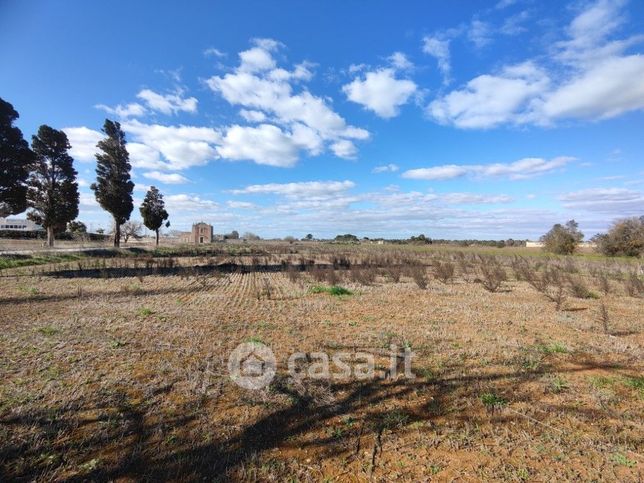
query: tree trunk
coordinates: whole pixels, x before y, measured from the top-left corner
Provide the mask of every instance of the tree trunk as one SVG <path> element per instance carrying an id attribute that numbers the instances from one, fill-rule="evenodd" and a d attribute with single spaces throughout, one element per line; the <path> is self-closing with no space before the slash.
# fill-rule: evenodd
<path id="1" fill-rule="evenodd" d="M 156 234 L 156 245 L 158 248 L 159 244 L 159 229 L 157 229 L 155 230 Z"/>
<path id="2" fill-rule="evenodd" d="M 47 246 L 49 247 L 53 247 L 54 245 L 54 228 L 53 226 L 49 226 L 48 228 L 47 226 Z"/>
<path id="3" fill-rule="evenodd" d="M 118 248 L 120 246 L 121 228 L 119 224 L 115 222 L 114 239 L 114 247 Z"/>

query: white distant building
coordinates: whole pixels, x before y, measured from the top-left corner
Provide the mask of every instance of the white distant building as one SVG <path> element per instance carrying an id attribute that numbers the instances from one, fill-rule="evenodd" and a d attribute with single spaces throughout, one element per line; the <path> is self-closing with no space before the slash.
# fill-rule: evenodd
<path id="1" fill-rule="evenodd" d="M 526 241 L 526 247 L 531 248 L 542 248 L 544 247 L 544 243 L 539 241 Z M 592 242 L 580 242 L 578 246 L 580 248 L 596 248 L 596 244 Z"/>
<path id="2" fill-rule="evenodd" d="M 1 218 L 0 216 L 0 230 L 23 231 L 38 231 L 43 229 L 41 226 L 30 220 L 26 219 L 17 219 Z"/>

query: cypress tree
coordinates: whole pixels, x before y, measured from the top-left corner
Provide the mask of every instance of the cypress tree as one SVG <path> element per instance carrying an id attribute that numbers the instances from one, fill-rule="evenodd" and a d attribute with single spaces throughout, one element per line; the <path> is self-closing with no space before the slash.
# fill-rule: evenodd
<path id="1" fill-rule="evenodd" d="M 27 182 L 33 157 L 32 152 L 20 129 L 12 125 L 20 117 L 11 104 L 0 98 L 0 218 L 25 211 L 27 207 Z"/>
<path id="2" fill-rule="evenodd" d="M 114 220 L 114 247 L 120 247 L 121 226 L 128 220 L 133 209 L 133 203 L 132 194 L 134 186 L 130 176 L 131 166 L 126 146 L 125 135 L 121 128 L 119 123 L 106 119 L 103 128 L 106 138 L 100 141 L 97 146 L 101 152 L 96 154 L 97 164 L 96 170 L 97 178 L 91 187 L 100 206 L 111 214 Z"/>
<path id="3" fill-rule="evenodd" d="M 32 150 L 34 154 L 33 170 L 29 177 L 27 197 L 29 207 L 33 209 L 27 214 L 28 218 L 41 225 L 47 230 L 47 246 L 53 246 L 55 232 L 65 229 L 67 223 L 75 219 L 78 215 L 79 195 L 78 186 L 76 179 L 77 173 L 73 166 L 73 158 L 67 153 L 71 147 L 64 132 L 52 128 L 46 125 L 42 125 L 32 140 Z"/>
<path id="4" fill-rule="evenodd" d="M 155 231 L 156 237 L 156 247 L 159 243 L 159 231 L 165 220 L 167 220 L 169 216 L 165 208 L 163 196 L 155 186 L 151 186 L 146 195 L 140 207 L 140 212 L 146 227 L 151 230 Z M 165 225 L 169 227 L 169 222 Z"/>

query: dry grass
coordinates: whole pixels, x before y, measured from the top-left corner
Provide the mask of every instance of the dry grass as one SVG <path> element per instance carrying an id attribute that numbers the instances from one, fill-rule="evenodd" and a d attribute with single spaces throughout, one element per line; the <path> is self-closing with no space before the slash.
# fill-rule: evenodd
<path id="1" fill-rule="evenodd" d="M 627 280 L 634 266 L 589 260 L 572 266 L 558 261 L 497 256 L 484 262 L 493 279 L 505 278 L 494 270 L 518 274 L 492 291 L 466 276 L 471 272 L 484 279 L 479 259 L 469 251 L 457 254 L 400 248 L 374 252 L 371 248 L 299 244 L 256 247 L 266 253 L 139 259 L 86 259 L 79 268 L 74 262 L 0 271 L 0 481 L 160 480 L 183 481 L 452 481 L 637 481 L 642 479 L 644 335 L 644 300 L 612 287 L 608 298 L 576 298 L 568 276 L 599 292 L 603 292 L 596 270 L 604 270 L 612 281 Z M 417 377 L 363 381 L 352 378 L 319 381 L 291 379 L 285 370 L 291 352 L 371 350 L 382 369 L 389 363 L 382 349 L 393 344 L 414 350 L 412 368 Z M 278 375 L 267 390 L 245 391 L 227 378 L 227 358 L 237 344 L 250 341 L 269 344 L 278 359 Z M 458 267 L 449 283 L 428 285 L 426 268 L 438 260 Z M 333 276 L 352 294 L 338 297 L 309 290 L 328 281 Z M 610 315 L 609 333 L 596 328 L 604 310 Z M 353 270 L 366 270 L 368 284 L 359 276 L 353 281 Z M 561 288 L 565 303 L 551 302 Z"/>

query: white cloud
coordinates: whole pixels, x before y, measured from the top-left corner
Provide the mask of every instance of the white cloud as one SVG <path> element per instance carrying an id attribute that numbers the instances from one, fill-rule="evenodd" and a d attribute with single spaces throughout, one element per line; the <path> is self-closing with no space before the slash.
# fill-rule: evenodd
<path id="1" fill-rule="evenodd" d="M 357 149 L 353 142 L 345 139 L 346 140 L 341 140 L 331 144 L 330 148 L 335 155 L 341 158 L 350 159 L 354 159 L 357 154 Z"/>
<path id="2" fill-rule="evenodd" d="M 229 128 L 221 141 L 221 145 L 217 147 L 217 152 L 221 157 L 233 160 L 251 160 L 259 164 L 281 167 L 291 167 L 298 161 L 298 146 L 289 135 L 277 127 L 269 124 L 262 124 L 256 127 L 234 125 Z"/>
<path id="3" fill-rule="evenodd" d="M 173 170 L 182 170 L 193 166 L 204 165 L 209 161 L 218 157 L 217 152 L 214 145 L 221 140 L 221 134 L 214 129 L 205 127 L 185 126 L 165 126 L 157 124 L 146 124 L 136 120 L 131 120 L 121 124 L 124 131 L 132 136 L 136 142 L 142 143 L 162 154 L 167 164 L 167 168 Z"/>
<path id="4" fill-rule="evenodd" d="M 389 164 L 383 165 L 375 167 L 372 171 L 374 173 L 395 172 L 399 170 L 399 166 L 395 164 L 391 163 Z"/>
<path id="5" fill-rule="evenodd" d="M 443 39 L 436 36 L 426 36 L 423 40 L 423 52 L 435 58 L 437 62 L 439 70 L 443 76 L 444 83 L 449 83 L 451 73 L 450 54 L 449 45 L 451 40 L 447 39 Z"/>
<path id="6" fill-rule="evenodd" d="M 141 104 L 137 103 L 130 103 L 126 105 L 119 104 L 113 108 L 103 104 L 97 104 L 95 107 L 104 111 L 110 114 L 116 115 L 120 118 L 135 117 L 139 117 L 145 115 L 147 111 Z"/>
<path id="7" fill-rule="evenodd" d="M 395 52 L 390 56 L 388 58 L 389 62 L 391 63 L 393 67 L 399 70 L 409 70 L 413 68 L 414 64 L 410 61 L 409 61 L 407 57 L 404 53 L 400 52 Z"/>
<path id="8" fill-rule="evenodd" d="M 543 113 L 549 118 L 580 118 L 601 119 L 613 117 L 632 110 L 644 109 L 644 56 L 638 55 L 610 58 L 591 68 L 550 94 L 543 104 Z"/>
<path id="9" fill-rule="evenodd" d="M 165 184 L 183 184 L 189 182 L 187 178 L 177 173 L 165 173 L 158 171 L 151 171 L 149 172 L 144 172 L 143 176 L 149 179 L 153 179 L 161 182 Z"/>
<path id="10" fill-rule="evenodd" d="M 159 170 L 171 170 L 173 166 L 161 160 L 161 153 L 157 150 L 144 144 L 135 142 L 128 142 L 127 148 L 130 158 L 131 165 L 135 168 Z"/>
<path id="11" fill-rule="evenodd" d="M 261 128 L 263 135 L 271 134 L 278 141 L 277 152 L 287 152 L 289 161 L 277 161 L 278 165 L 293 165 L 297 160 L 300 149 L 305 149 L 312 155 L 320 154 L 327 146 L 337 153 L 343 153 L 347 151 L 339 148 L 349 146 L 344 140 L 364 140 L 369 138 L 369 134 L 366 130 L 348 125 L 344 119 L 330 108 L 326 100 L 311 94 L 305 87 L 295 92 L 294 85 L 311 79 L 312 75 L 311 69 L 312 64 L 305 62 L 296 65 L 292 71 L 279 67 L 272 54 L 282 45 L 271 39 L 254 39 L 254 47 L 240 53 L 240 64 L 234 71 L 221 76 L 214 76 L 207 80 L 208 86 L 231 104 L 243 107 L 240 113 L 248 122 L 264 122 L 269 119 L 278 126 L 273 129 L 265 127 Z M 253 159 L 271 160 L 275 164 L 271 152 L 264 155 L 253 150 Z M 224 150 L 239 156 L 244 147 L 232 149 L 230 143 Z M 243 133 L 239 125 L 232 133 L 238 135 Z M 262 146 L 272 150 L 276 147 L 269 143 Z M 299 148 L 292 152 L 287 138 L 290 138 L 290 145 Z M 251 129 L 247 134 L 258 133 Z"/>
<path id="12" fill-rule="evenodd" d="M 346 179 L 345 181 L 313 181 L 307 182 L 275 183 L 252 185 L 246 187 L 242 189 L 232 190 L 231 193 L 236 194 L 271 194 L 297 198 L 298 197 L 309 197 L 313 196 L 318 197 L 322 196 L 326 197 L 341 194 L 354 187 L 355 183 Z"/>
<path id="13" fill-rule="evenodd" d="M 251 122 L 262 122 L 266 121 L 267 117 L 262 111 L 251 110 L 241 109 L 240 114 L 246 121 Z"/>
<path id="14" fill-rule="evenodd" d="M 405 171 L 402 175 L 403 178 L 429 180 L 441 180 L 457 178 L 463 176 L 488 177 L 507 177 L 514 180 L 532 177 L 550 172 L 562 167 L 576 158 L 561 156 L 548 160 L 541 158 L 526 158 L 510 163 L 497 163 L 485 165 L 446 165 L 427 168 L 422 168 Z"/>
<path id="15" fill-rule="evenodd" d="M 168 195 L 164 197 L 168 211 L 172 214 L 174 212 L 178 213 L 187 212 L 197 212 L 203 216 L 208 216 L 211 211 L 218 208 L 218 204 L 214 201 L 202 199 L 201 197 L 187 194 L 176 194 L 172 195 Z"/>
<path id="16" fill-rule="evenodd" d="M 212 47 L 211 47 L 204 50 L 204 56 L 214 56 L 220 58 L 226 57 L 227 55 L 226 53 L 216 48 Z"/>
<path id="17" fill-rule="evenodd" d="M 477 19 L 473 19 L 471 23 L 467 32 L 467 36 L 470 41 L 474 44 L 477 49 L 481 49 L 487 45 L 491 42 L 491 31 L 490 27 L 487 23 Z"/>
<path id="18" fill-rule="evenodd" d="M 565 207 L 569 209 L 593 211 L 604 213 L 616 213 L 622 216 L 641 215 L 644 204 L 644 193 L 624 188 L 592 188 L 564 194 L 559 197 Z"/>
<path id="19" fill-rule="evenodd" d="M 160 112 L 167 115 L 183 112 L 195 113 L 197 109 L 198 100 L 193 97 L 182 98 L 181 92 L 174 94 L 169 94 L 163 95 L 155 92 L 149 89 L 142 89 L 137 95 L 137 97 L 145 102 L 149 109 Z"/>
<path id="20" fill-rule="evenodd" d="M 503 194 L 499 195 L 489 195 L 473 193 L 463 193 L 456 192 L 452 193 L 447 193 L 440 195 L 440 199 L 449 204 L 487 204 L 508 203 L 513 201 L 512 197 Z"/>
<path id="21" fill-rule="evenodd" d="M 253 203 L 249 202 L 230 200 L 226 202 L 227 206 L 232 209 L 257 209 L 257 205 Z"/>
<path id="22" fill-rule="evenodd" d="M 432 118 L 442 124 L 450 124 L 460 128 L 490 128 L 505 124 L 526 124 L 549 125 L 560 119 L 603 119 L 617 116 L 629 111 L 644 109 L 644 57 L 639 54 L 625 54 L 626 50 L 644 41 L 644 35 L 635 35 L 621 39 L 612 38 L 625 21 L 622 9 L 626 2 L 622 0 L 597 0 L 585 6 L 567 27 L 565 40 L 553 43 L 547 59 L 540 60 L 541 66 L 529 60 L 520 64 L 501 68 L 497 74 L 485 74 L 470 80 L 465 86 L 437 98 L 428 105 L 427 112 Z M 506 34 L 516 34 L 518 22 L 529 14 L 523 11 L 504 29 Z M 485 29 L 479 24 L 471 33 L 480 45 Z"/>
<path id="23" fill-rule="evenodd" d="M 497 75 L 482 75 L 471 80 L 463 89 L 453 91 L 445 96 L 432 101 L 427 109 L 428 114 L 441 124 L 451 124 L 461 128 L 489 128 L 506 123 L 515 123 L 520 124 L 533 120 L 530 113 L 531 102 L 537 97 L 545 93 L 550 83 L 546 73 L 531 62 L 506 67 Z"/>
<path id="24" fill-rule="evenodd" d="M 96 145 L 104 136 L 101 132 L 90 129 L 86 127 L 68 127 L 70 128 L 62 128 L 68 138 L 71 148 L 69 151 L 70 155 L 76 160 L 82 162 L 88 162 L 95 161 L 95 155 L 97 151 Z"/>
<path id="25" fill-rule="evenodd" d="M 390 118 L 398 115 L 400 106 L 404 105 L 417 90 L 416 84 L 412 80 L 396 78 L 396 71 L 392 68 L 382 68 L 375 71 L 366 72 L 364 76 L 357 78 L 342 88 L 348 99 L 374 112 L 379 116 L 385 118 Z"/>

